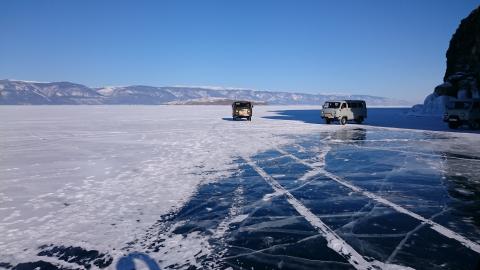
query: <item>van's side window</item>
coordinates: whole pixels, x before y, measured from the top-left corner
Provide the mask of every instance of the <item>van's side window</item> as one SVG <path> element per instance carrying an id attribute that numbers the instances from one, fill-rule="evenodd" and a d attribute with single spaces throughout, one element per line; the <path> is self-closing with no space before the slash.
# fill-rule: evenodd
<path id="1" fill-rule="evenodd" d="M 341 108 L 342 109 L 346 108 L 346 103 L 342 103 Z"/>
<path id="2" fill-rule="evenodd" d="M 363 108 L 363 106 L 364 108 L 363 103 L 359 103 L 356 105 L 360 108 Z"/>
<path id="3" fill-rule="evenodd" d="M 357 103 L 350 103 L 348 104 L 349 108 L 357 108 Z"/>
<path id="4" fill-rule="evenodd" d="M 480 102 L 474 102 L 473 104 L 473 108 L 476 109 L 480 109 Z"/>

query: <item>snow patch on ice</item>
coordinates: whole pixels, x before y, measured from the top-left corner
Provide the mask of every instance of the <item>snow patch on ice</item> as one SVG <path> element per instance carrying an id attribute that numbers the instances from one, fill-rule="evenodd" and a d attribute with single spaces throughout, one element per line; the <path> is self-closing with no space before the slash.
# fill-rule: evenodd
<path id="1" fill-rule="evenodd" d="M 201 269 L 202 265 L 197 261 L 196 257 L 200 257 L 209 254 L 213 251 L 208 242 L 208 238 L 198 232 L 193 232 L 186 235 L 175 234 L 168 238 L 162 243 L 164 246 L 162 252 L 151 255 L 160 261 L 161 269 L 166 269 L 167 266 L 178 264 L 180 262 L 183 264 L 189 265 L 189 267 L 196 267 L 196 269 Z"/>

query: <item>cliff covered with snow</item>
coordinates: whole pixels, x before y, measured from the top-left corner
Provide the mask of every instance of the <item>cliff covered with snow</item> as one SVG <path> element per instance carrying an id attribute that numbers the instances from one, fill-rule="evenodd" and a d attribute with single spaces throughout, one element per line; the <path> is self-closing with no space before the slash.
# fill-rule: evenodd
<path id="1" fill-rule="evenodd" d="M 463 19 L 452 37 L 446 54 L 447 62 L 447 66 L 443 82 L 435 88 L 433 93 L 426 97 L 423 105 L 417 105 L 413 107 L 413 112 L 424 114 L 440 114 L 444 112 L 446 103 L 452 100 L 461 99 L 480 98 L 480 6 L 470 13 L 470 15 Z"/>

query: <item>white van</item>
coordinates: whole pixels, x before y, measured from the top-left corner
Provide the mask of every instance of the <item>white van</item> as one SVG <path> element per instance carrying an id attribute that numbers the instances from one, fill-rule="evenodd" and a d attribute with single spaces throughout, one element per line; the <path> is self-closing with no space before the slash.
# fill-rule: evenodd
<path id="1" fill-rule="evenodd" d="M 362 100 L 341 100 L 339 101 L 329 101 L 325 102 L 321 111 L 321 118 L 325 119 L 325 123 L 329 124 L 333 121 L 339 121 L 343 126 L 350 120 L 354 120 L 357 124 L 361 124 L 367 116 L 367 111 L 366 102 Z"/>

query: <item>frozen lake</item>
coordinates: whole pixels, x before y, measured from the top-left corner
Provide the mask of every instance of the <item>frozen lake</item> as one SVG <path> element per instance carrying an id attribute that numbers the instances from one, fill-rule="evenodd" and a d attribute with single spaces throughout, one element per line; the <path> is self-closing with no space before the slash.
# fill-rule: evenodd
<path id="1" fill-rule="evenodd" d="M 140 269 L 369 269 L 474 269 L 480 265 L 480 135 L 467 130 L 452 132 L 436 117 L 408 117 L 403 109 L 371 109 L 364 125 L 323 125 L 319 118 L 319 107 L 255 106 L 253 121 L 230 121 L 230 106 L 2 106 L 0 110 L 0 247 L 0 268 L 13 269 L 131 269 L 134 264 Z"/>

